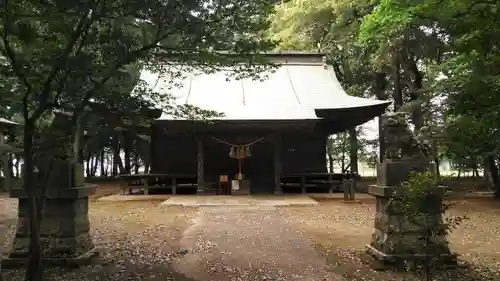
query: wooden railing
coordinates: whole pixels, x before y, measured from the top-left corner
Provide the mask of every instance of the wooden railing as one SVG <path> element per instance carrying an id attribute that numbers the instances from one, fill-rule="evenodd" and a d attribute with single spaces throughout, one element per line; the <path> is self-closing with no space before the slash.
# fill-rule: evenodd
<path id="1" fill-rule="evenodd" d="M 306 193 L 308 188 L 313 188 L 311 187 L 319 188 L 323 187 L 331 193 L 335 191 L 343 191 L 346 184 L 350 184 L 354 183 L 357 178 L 360 176 L 356 174 L 352 174 L 318 173 L 295 173 L 293 174 L 286 174 L 282 176 L 282 187 L 300 187 L 301 193 Z"/>
<path id="2" fill-rule="evenodd" d="M 177 192 L 178 188 L 191 188 L 196 189 L 198 184 L 197 179 L 197 175 L 193 174 L 129 174 L 116 176 L 120 183 L 122 194 L 134 194 L 138 192 L 145 194 L 149 194 L 150 189 L 171 189 L 174 196 Z M 281 179 L 281 185 L 283 188 L 290 187 L 300 188 L 301 193 L 306 193 L 308 188 L 325 188 L 330 192 L 348 190 L 350 195 L 352 191 L 351 185 L 355 185 L 355 180 L 360 177 L 355 174 L 341 174 L 319 173 L 296 173 L 283 175 Z M 223 194 L 221 186 L 218 182 L 204 182 L 204 188 L 208 191 L 215 191 L 215 194 Z"/>

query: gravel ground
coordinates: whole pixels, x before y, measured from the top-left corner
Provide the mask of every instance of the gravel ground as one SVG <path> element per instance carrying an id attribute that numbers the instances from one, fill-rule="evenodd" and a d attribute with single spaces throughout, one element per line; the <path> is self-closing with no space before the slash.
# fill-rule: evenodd
<path id="1" fill-rule="evenodd" d="M 202 209 L 160 206 L 161 201 L 97 202 L 95 198 L 116 192 L 112 189 L 101 189 L 92 199 L 90 211 L 93 238 L 100 249 L 101 261 L 97 264 L 75 270 L 47 269 L 47 281 L 66 280 L 90 281 L 95 280 L 193 281 L 208 280 L 239 280 L 230 277 L 241 276 L 241 272 L 235 271 L 227 266 L 233 263 L 254 260 L 265 268 L 273 260 L 280 267 L 286 268 L 287 260 L 300 261 L 290 271 L 304 272 L 310 264 L 315 264 L 311 274 L 323 274 L 325 263 L 330 271 L 343 276 L 348 280 L 399 281 L 416 281 L 415 277 L 402 273 L 373 270 L 363 254 L 364 245 L 370 242 L 372 231 L 374 211 L 373 201 L 367 200 L 360 204 L 344 204 L 337 201 L 322 201 L 318 207 L 280 207 L 277 215 L 274 209 L 261 208 L 235 212 L 229 209 Z M 455 215 L 465 215 L 469 217 L 451 236 L 452 248 L 461 255 L 461 259 L 473 266 L 455 273 L 449 280 L 473 281 L 500 280 L 500 204 L 484 200 L 464 200 L 451 211 Z M 16 201 L 0 195 L 0 252 L 8 250 L 14 231 L 17 205 Z M 200 278 L 188 265 L 194 261 L 197 268 L 219 271 L 215 279 Z M 217 246 L 215 257 L 198 256 L 189 250 L 198 249 L 213 250 Z M 6 271 L 4 280 L 14 281 L 21 280 L 22 271 Z M 313 245 L 323 257 L 316 254 L 300 239 L 301 235 Z M 257 275 L 262 280 L 278 280 L 279 275 Z M 200 265 L 199 261 L 211 260 L 211 264 Z M 244 264 L 237 264 L 238 268 L 245 268 Z M 292 249 L 291 245 L 297 245 L 297 250 Z M 230 279 L 220 279 L 221 275 Z M 267 252 L 260 252 L 267 247 Z"/>
<path id="2" fill-rule="evenodd" d="M 5 194 L 0 194 L 0 256 L 10 247 L 12 234 L 15 226 L 16 220 L 17 200 L 13 200 L 9 198 L 7 198 Z"/>
<path id="3" fill-rule="evenodd" d="M 216 280 L 221 281 L 259 281 L 263 280 L 284 281 L 345 281 L 341 276 L 326 270 L 326 262 L 296 230 L 284 221 L 277 213 L 275 207 L 265 206 L 241 206 L 236 207 L 200 207 L 200 214 L 195 223 L 186 232 L 181 241 L 182 248 L 190 249 L 189 253 L 175 262 L 175 268 L 195 280 L 204 281 Z"/>
<path id="4" fill-rule="evenodd" d="M 46 281 L 67 280 L 93 281 L 98 280 L 138 280 L 151 281 L 161 280 L 192 281 L 190 279 L 172 269 L 170 262 L 182 253 L 179 247 L 180 236 L 189 226 L 197 213 L 196 209 L 173 207 L 159 207 L 161 201 L 117 202 L 92 202 L 90 209 L 91 231 L 94 241 L 99 248 L 100 256 L 99 262 L 91 266 L 83 267 L 77 270 L 51 269 L 47 270 Z M 16 201 L 8 198 L 0 198 L 0 236 L 3 246 L 0 251 L 9 250 L 15 228 Z M 4 280 L 11 281 L 22 280 L 22 271 L 10 270 L 4 273 Z"/>
<path id="5" fill-rule="evenodd" d="M 373 200 L 367 200 L 359 204 L 347 204 L 336 201 L 324 201 L 317 207 L 293 208 L 280 208 L 280 214 L 288 221 L 299 229 L 328 261 L 331 270 L 340 273 L 349 280 L 358 281 L 365 280 L 383 281 L 418 280 L 415 276 L 398 272 L 373 270 L 371 260 L 364 253 L 364 246 L 370 242 L 373 229 L 375 206 Z M 479 199 L 458 202 L 449 214 L 456 215 L 464 215 L 469 218 L 450 236 L 452 250 L 460 254 L 461 263 L 467 263 L 469 267 L 456 271 L 442 272 L 444 280 L 478 281 L 487 280 L 500 280 L 500 204 L 493 202 L 489 199 Z"/>

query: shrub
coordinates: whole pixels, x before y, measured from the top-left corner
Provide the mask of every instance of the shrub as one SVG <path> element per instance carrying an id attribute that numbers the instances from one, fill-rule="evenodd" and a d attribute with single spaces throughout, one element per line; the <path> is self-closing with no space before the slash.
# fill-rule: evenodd
<path id="1" fill-rule="evenodd" d="M 403 183 L 399 190 L 401 196 L 396 196 L 390 200 L 391 207 L 398 211 L 407 226 L 405 230 L 412 229 L 415 233 L 416 239 L 412 241 L 412 245 L 407 248 L 407 252 L 416 258 L 406 262 L 406 269 L 423 273 L 427 280 L 432 280 L 432 271 L 437 268 L 441 267 L 445 264 L 455 261 L 454 255 L 449 251 L 448 242 L 448 237 L 451 232 L 458 227 L 465 217 L 461 216 L 451 216 L 447 215 L 448 211 L 453 204 L 445 201 L 448 191 L 444 186 L 439 186 L 434 176 L 431 172 L 423 172 L 421 173 L 412 173 L 408 181 Z"/>

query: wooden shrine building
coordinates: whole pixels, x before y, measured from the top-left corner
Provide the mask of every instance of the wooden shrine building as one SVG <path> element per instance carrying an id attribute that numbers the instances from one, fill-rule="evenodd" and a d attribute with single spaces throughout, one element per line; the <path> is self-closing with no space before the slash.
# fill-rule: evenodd
<path id="1" fill-rule="evenodd" d="M 328 136 L 362 124 L 383 113 L 390 102 L 348 96 L 341 86 L 332 67 L 324 63 L 324 54 L 314 53 L 290 52 L 286 53 L 267 53 L 268 59 L 278 65 L 264 81 L 227 79 L 226 74 L 221 71 L 209 74 L 189 72 L 178 82 L 183 86 L 167 89 L 169 78 L 143 71 L 142 78 L 152 85 L 155 91 L 172 91 L 178 104 L 186 104 L 225 114 L 223 116 L 206 121 L 196 120 L 184 120 L 163 114 L 152 126 L 151 145 L 151 173 L 164 174 L 190 175 L 195 179 L 198 192 L 225 181 L 239 186 L 231 188 L 236 193 L 281 193 L 281 177 L 286 174 L 303 173 L 326 173 L 326 142 Z"/>

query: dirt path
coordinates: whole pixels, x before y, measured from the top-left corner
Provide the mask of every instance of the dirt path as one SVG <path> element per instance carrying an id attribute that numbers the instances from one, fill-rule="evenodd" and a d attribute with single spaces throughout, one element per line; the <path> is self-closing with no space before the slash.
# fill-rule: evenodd
<path id="1" fill-rule="evenodd" d="M 3 193 L 5 194 L 0 194 L 0 257 L 7 248 L 11 246 L 11 241 L 10 237 L 15 229 L 17 218 L 17 200 L 9 198 L 7 194 Z"/>
<path id="2" fill-rule="evenodd" d="M 187 254 L 173 263 L 176 270 L 197 281 L 213 280 L 226 281 L 244 280 L 249 281 L 274 280 L 299 281 L 330 281 L 345 280 L 339 276 L 327 271 L 325 261 L 310 245 L 304 237 L 280 217 L 274 207 L 202 207 L 192 227 L 185 231 L 180 245 L 187 250 Z"/>

